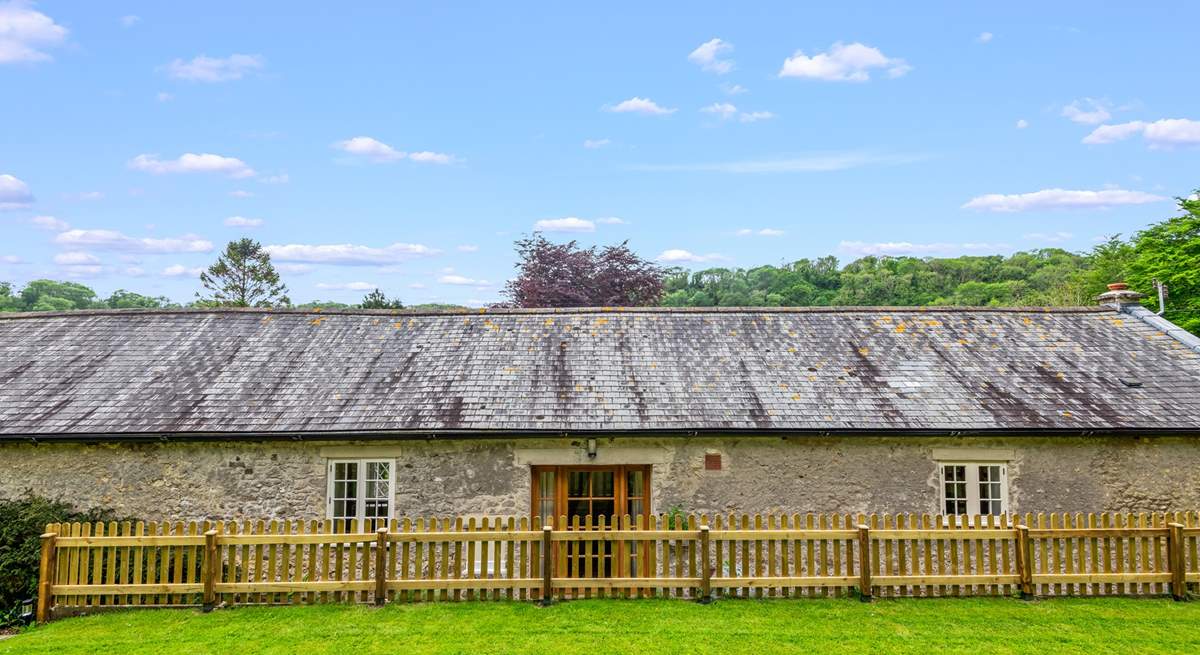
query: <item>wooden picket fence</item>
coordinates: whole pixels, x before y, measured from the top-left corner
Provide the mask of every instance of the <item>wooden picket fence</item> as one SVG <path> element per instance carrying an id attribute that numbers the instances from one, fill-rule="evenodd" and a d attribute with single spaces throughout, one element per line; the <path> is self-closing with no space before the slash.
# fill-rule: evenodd
<path id="1" fill-rule="evenodd" d="M 1050 514 L 968 517 L 917 515 L 666 515 L 581 522 L 560 517 L 549 527 L 538 518 L 410 518 L 360 526 L 356 521 L 299 521 L 49 524 L 43 537 L 37 620 L 113 607 L 165 607 L 261 604 L 364 603 L 498 599 L 548 602 L 555 599 L 655 597 L 730 598 L 953 596 L 1170 595 L 1181 600 L 1200 579 L 1200 511 L 1146 514 Z"/>

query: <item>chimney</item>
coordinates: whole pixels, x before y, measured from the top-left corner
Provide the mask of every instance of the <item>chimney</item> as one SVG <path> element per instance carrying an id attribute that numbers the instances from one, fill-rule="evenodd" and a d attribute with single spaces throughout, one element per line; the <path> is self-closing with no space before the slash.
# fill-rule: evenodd
<path id="1" fill-rule="evenodd" d="M 1122 282 L 1108 284 L 1108 291 L 1097 296 L 1095 299 L 1103 305 L 1111 306 L 1119 311 L 1122 311 L 1131 306 L 1140 306 L 1140 300 L 1145 297 L 1145 294 L 1130 290 L 1127 283 Z"/>

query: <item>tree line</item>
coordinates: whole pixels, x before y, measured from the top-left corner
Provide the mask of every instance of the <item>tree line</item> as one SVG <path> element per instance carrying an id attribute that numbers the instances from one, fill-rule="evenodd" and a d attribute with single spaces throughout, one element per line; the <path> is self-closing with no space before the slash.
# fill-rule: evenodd
<path id="1" fill-rule="evenodd" d="M 1050 247 L 1004 255 L 948 257 L 865 256 L 843 265 L 833 256 L 746 268 L 717 267 L 696 271 L 662 267 L 632 252 L 627 242 L 612 246 L 583 248 L 574 241 L 556 245 L 537 233 L 516 241 L 516 275 L 506 284 L 502 306 L 531 307 L 612 306 L 914 306 L 937 305 L 986 306 L 1085 306 L 1111 282 L 1124 281 L 1147 296 L 1146 305 L 1156 305 L 1155 281 L 1164 282 L 1168 297 L 1166 318 L 1195 333 L 1200 333 L 1200 202 L 1195 195 L 1179 200 L 1180 215 L 1155 223 L 1126 239 L 1114 236 L 1083 253 Z M 189 306 L 293 306 L 265 248 L 249 238 L 231 242 L 216 261 L 200 275 L 202 291 Z M 119 290 L 103 300 L 87 286 L 71 282 L 36 280 L 17 292 L 9 284 L 0 282 L 0 311 L 46 311 L 97 308 L 178 308 L 168 299 Z M 404 303 L 375 289 L 356 304 L 313 302 L 299 307 L 401 309 Z M 415 308 L 454 308 L 458 305 L 430 305 Z"/>

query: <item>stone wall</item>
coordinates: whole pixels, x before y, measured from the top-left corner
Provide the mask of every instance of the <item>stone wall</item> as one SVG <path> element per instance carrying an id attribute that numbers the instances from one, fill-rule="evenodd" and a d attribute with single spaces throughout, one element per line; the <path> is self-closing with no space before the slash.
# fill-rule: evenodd
<path id="1" fill-rule="evenodd" d="M 530 511 L 530 463 L 652 463 L 652 495 L 656 512 L 675 506 L 695 512 L 938 512 L 936 451 L 1007 453 L 1010 509 L 1017 512 L 1155 511 L 1200 508 L 1200 440 L 1188 438 L 1076 437 L 947 438 L 846 436 L 842 437 L 706 437 L 598 439 L 596 459 L 587 459 L 582 442 L 567 439 L 296 442 L 292 441 L 95 444 L 0 444 L 0 497 L 15 497 L 27 491 L 64 499 L 80 507 L 106 506 L 143 519 L 321 518 L 325 512 L 327 457 L 391 457 L 396 459 L 396 515 L 510 515 Z M 722 470 L 704 469 L 705 454 L 721 454 Z"/>

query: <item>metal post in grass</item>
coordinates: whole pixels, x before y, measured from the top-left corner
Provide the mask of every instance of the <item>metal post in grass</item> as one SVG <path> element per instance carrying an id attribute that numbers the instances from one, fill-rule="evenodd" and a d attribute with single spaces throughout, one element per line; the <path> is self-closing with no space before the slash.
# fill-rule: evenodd
<path id="1" fill-rule="evenodd" d="M 216 594 L 215 589 L 216 581 L 220 567 L 217 545 L 217 538 L 218 532 L 214 530 L 205 531 L 204 556 L 202 560 L 202 574 L 203 588 L 202 611 L 209 612 L 216 606 Z"/>
<path id="2" fill-rule="evenodd" d="M 36 622 L 41 623 L 48 621 L 52 602 L 53 586 L 52 579 L 55 575 L 56 565 L 56 551 L 55 542 L 57 535 L 51 532 L 41 535 L 41 554 L 39 566 L 39 574 L 38 593 L 36 611 Z"/>
<path id="3" fill-rule="evenodd" d="M 376 530 L 375 569 L 375 582 L 374 601 L 376 606 L 381 606 L 385 604 L 387 591 L 386 556 L 388 545 L 388 528 L 384 527 Z"/>
<path id="4" fill-rule="evenodd" d="M 1184 539 L 1183 534 L 1184 526 L 1179 523 L 1169 523 L 1168 528 L 1168 537 L 1167 541 L 1168 551 L 1168 564 L 1171 576 L 1170 586 L 1172 598 L 1177 601 L 1187 600 L 1188 594 L 1186 584 L 1186 570 L 1184 552 Z"/>
<path id="5" fill-rule="evenodd" d="M 552 602 L 552 535 L 553 529 L 549 524 L 543 526 L 542 543 L 542 573 L 543 575 L 541 597 L 539 604 L 544 607 L 549 606 Z"/>
<path id="6" fill-rule="evenodd" d="M 872 597 L 871 570 L 872 566 L 870 550 L 870 535 L 868 526 L 860 523 L 857 527 L 858 535 L 857 539 L 859 547 L 859 575 L 860 599 L 864 602 L 870 602 Z"/>
<path id="7" fill-rule="evenodd" d="M 700 525 L 699 532 L 700 548 L 701 552 L 700 561 L 702 574 L 700 595 L 698 602 L 702 604 L 710 604 L 712 599 L 711 592 L 711 580 L 712 568 L 710 564 L 710 528 L 706 525 Z"/>
<path id="8" fill-rule="evenodd" d="M 1032 600 L 1034 596 L 1034 589 L 1032 579 L 1034 565 L 1032 544 L 1029 533 L 1029 528 L 1024 525 L 1017 525 L 1017 532 L 1018 540 L 1016 552 L 1016 561 L 1020 584 L 1020 592 L 1022 600 Z"/>

